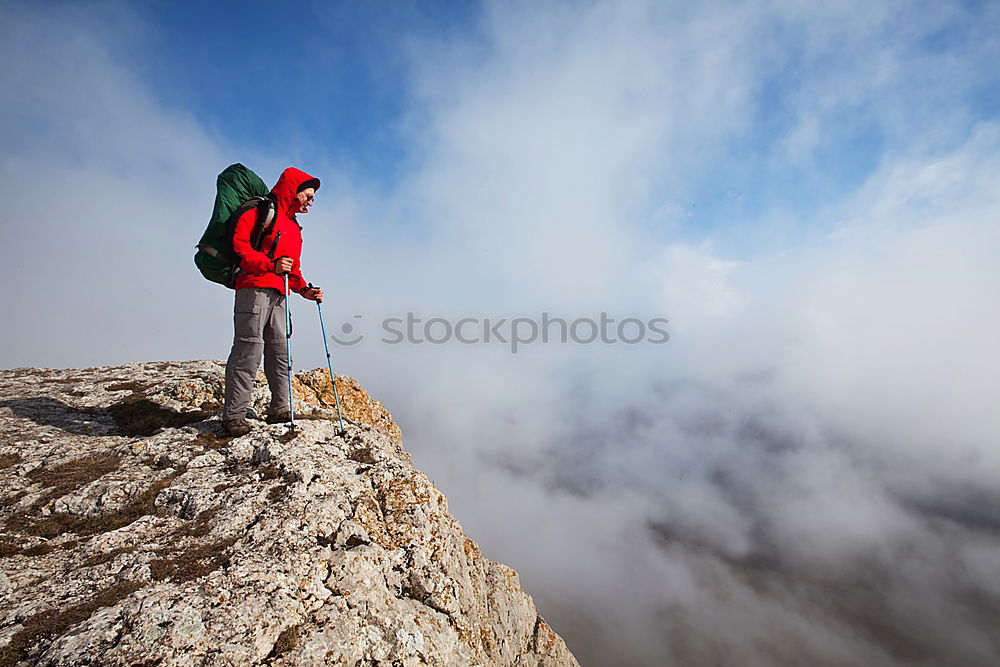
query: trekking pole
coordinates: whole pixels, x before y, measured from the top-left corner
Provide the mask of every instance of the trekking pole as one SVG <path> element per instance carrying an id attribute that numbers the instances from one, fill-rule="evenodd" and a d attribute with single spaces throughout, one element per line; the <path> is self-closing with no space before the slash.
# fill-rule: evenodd
<path id="1" fill-rule="evenodd" d="M 333 387 L 340 426 L 340 429 L 343 433 L 344 427 L 339 400 L 339 396 L 337 391 L 335 377 L 332 367 L 332 362 L 327 337 L 325 333 L 325 326 L 321 306 L 321 300 L 317 300 L 317 305 L 326 354 L 331 381 Z M 314 288 L 313 284 L 309 283 L 309 288 Z"/>
<path id="2" fill-rule="evenodd" d="M 291 324 L 290 310 L 288 300 L 288 273 L 283 273 L 284 283 L 284 296 L 286 315 L 286 350 L 288 365 L 287 371 L 289 398 L 289 412 L 291 428 L 294 431 L 294 413 L 292 393 L 292 360 L 290 350 Z"/>

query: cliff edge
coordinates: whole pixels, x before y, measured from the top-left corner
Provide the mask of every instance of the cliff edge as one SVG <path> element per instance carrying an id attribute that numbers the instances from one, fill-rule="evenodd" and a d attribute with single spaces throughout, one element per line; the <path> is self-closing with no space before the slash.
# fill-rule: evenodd
<path id="1" fill-rule="evenodd" d="M 340 433 L 325 368 L 296 376 L 296 430 L 251 419 L 252 432 L 236 439 L 222 436 L 218 414 L 225 365 L 219 361 L 149 363 L 90 369 L 13 369 L 0 373 L 0 664 L 85 665 L 471 665 L 548 666 L 578 665 L 563 642 L 542 619 L 511 568 L 487 560 L 450 513 L 444 495 L 413 465 L 392 416 L 351 378 L 337 376 L 346 429 Z M 259 381 L 254 406 L 262 414 L 266 392 Z"/>

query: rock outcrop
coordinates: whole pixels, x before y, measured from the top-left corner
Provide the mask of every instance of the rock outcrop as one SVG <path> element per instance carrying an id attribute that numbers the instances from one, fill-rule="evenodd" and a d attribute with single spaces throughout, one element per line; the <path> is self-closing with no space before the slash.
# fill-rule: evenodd
<path id="1" fill-rule="evenodd" d="M 336 378 L 346 418 L 344 433 L 330 416 L 331 386 L 325 370 L 300 374 L 295 387 L 297 428 L 254 421 L 250 434 L 234 439 L 222 436 L 217 414 L 223 386 L 222 362 L 151 363 L 92 369 L 16 369 L 0 373 L 0 664 L 83 665 L 577 665 L 562 641 L 542 619 L 511 568 L 487 560 L 449 512 L 445 497 L 412 464 L 391 415 L 351 378 Z M 255 393 L 255 407 L 261 413 L 267 392 L 261 384 Z"/>

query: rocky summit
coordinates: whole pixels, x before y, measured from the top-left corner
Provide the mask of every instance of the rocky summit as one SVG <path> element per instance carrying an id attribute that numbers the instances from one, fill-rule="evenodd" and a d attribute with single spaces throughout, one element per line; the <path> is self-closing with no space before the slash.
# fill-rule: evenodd
<path id="1" fill-rule="evenodd" d="M 224 382 L 222 361 L 148 363 L 92 369 L 17 369 L 0 371 L 0 665 L 533 665 L 578 665 L 562 641 L 542 619 L 511 568 L 487 560 L 450 513 L 444 495 L 413 465 L 390 414 L 349 377 L 337 376 L 346 429 L 339 430 L 327 369 L 298 374 L 293 386 L 297 416 L 295 429 L 251 419 L 252 432 L 236 439 L 224 436 L 218 415 Z M 263 416 L 268 393 L 260 376 L 254 396 L 254 411 Z"/>

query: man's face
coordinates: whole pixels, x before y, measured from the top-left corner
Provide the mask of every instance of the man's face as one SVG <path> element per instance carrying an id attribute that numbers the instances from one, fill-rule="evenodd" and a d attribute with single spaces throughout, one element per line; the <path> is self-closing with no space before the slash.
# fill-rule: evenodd
<path id="1" fill-rule="evenodd" d="M 307 213 L 309 207 L 313 204 L 315 192 L 315 188 L 309 187 L 296 194 L 299 204 L 299 213 Z"/>

